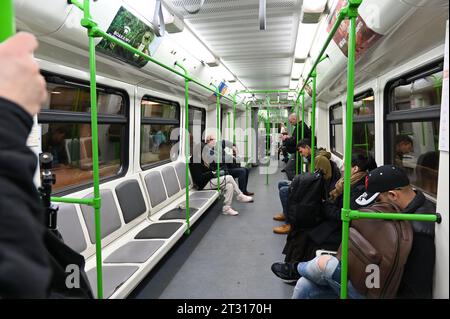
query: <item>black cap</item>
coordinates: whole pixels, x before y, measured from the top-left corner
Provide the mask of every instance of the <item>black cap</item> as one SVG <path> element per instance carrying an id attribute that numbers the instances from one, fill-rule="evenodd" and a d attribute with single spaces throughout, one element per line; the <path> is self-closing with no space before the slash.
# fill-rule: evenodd
<path id="1" fill-rule="evenodd" d="M 359 197 L 356 201 L 357 204 L 361 206 L 365 206 L 372 203 L 377 198 L 380 193 L 384 192 L 409 185 L 410 183 L 409 179 L 404 171 L 400 168 L 393 165 L 385 165 L 377 168 L 371 171 L 366 178 L 365 184 L 366 188 L 366 192 Z"/>

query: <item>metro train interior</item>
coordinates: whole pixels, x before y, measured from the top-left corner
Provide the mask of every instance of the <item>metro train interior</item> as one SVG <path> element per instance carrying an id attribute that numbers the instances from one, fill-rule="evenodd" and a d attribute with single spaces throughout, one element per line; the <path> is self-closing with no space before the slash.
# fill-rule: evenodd
<path id="1" fill-rule="evenodd" d="M 37 188 L 43 185 L 46 172 L 52 172 L 51 207 L 57 207 L 55 230 L 73 253 L 83 258 L 85 279 L 94 299 L 255 299 L 328 298 L 324 286 L 338 298 L 410 298 L 449 299 L 448 6 L 448 0 L 33 0 L 0 0 L 0 27 L 7 28 L 5 15 L 9 13 L 16 30 L 32 33 L 40 43 L 33 55 L 46 82 L 47 98 L 35 119 L 27 144 L 36 155 L 37 168 L 33 182 Z M 399 170 L 400 177 L 384 176 L 373 196 L 373 204 L 409 189 L 429 203 L 428 209 L 412 210 L 409 202 L 395 211 L 370 210 L 372 204 L 353 204 L 354 176 L 361 178 L 361 197 L 372 193 L 371 173 L 389 167 Z M 403 245 L 407 240 L 380 235 L 374 244 L 357 225 L 364 221 L 373 231 L 382 224 L 407 227 L 412 235 L 406 252 L 397 252 L 393 262 L 380 247 Z M 323 282 L 305 288 L 307 261 L 324 258 L 339 263 L 329 280 L 339 281 L 338 289 Z M 326 208 L 336 207 L 335 233 L 340 237 L 334 246 L 315 242 L 319 224 L 326 224 Z M 357 280 L 356 250 L 374 260 L 366 262 L 377 267 L 375 284 L 361 289 Z M 317 212 L 312 227 L 297 220 L 307 210 Z M 420 236 L 429 236 L 431 245 L 422 256 L 418 249 Z M 320 189 L 304 185 L 316 177 L 321 179 Z M 318 193 L 317 204 L 300 205 Z M 414 258 L 420 258 L 424 268 L 410 266 Z M 358 246 L 358 228 L 367 246 Z M 406 277 L 413 277 L 411 286 L 403 287 Z M 52 160 L 45 162 L 41 154 L 47 152 Z M 364 160 L 363 171 L 355 159 Z M 405 185 L 398 183 L 403 177 L 410 181 Z M 331 169 L 329 179 L 323 160 Z M 73 288 L 66 282 L 69 297 Z M 382 273 L 389 267 L 390 275 Z"/>

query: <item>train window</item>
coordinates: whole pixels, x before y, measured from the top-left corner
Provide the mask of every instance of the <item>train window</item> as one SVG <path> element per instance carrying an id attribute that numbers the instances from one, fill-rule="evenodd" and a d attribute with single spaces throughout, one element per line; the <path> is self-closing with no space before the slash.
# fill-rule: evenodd
<path id="1" fill-rule="evenodd" d="M 141 133 L 140 156 L 140 163 L 142 168 L 146 169 L 160 165 L 170 161 L 178 156 L 178 149 L 176 146 L 179 139 L 180 118 L 179 117 L 179 105 L 173 102 L 162 100 L 147 96 L 144 96 L 141 102 Z"/>
<path id="2" fill-rule="evenodd" d="M 389 141 L 386 145 L 386 162 L 393 163 L 406 171 L 413 185 L 430 195 L 436 197 L 439 165 L 439 154 L 438 145 L 439 137 L 440 105 L 442 90 L 442 61 L 389 82 L 386 88 L 386 120 L 388 124 Z"/>
<path id="3" fill-rule="evenodd" d="M 373 90 L 369 90 L 355 96 L 354 100 L 353 125 L 353 153 L 361 153 L 375 157 L 375 136 L 374 113 L 374 108 L 375 102 Z"/>
<path id="4" fill-rule="evenodd" d="M 54 77 L 46 74 L 48 98 L 44 104 L 41 112 L 38 117 L 42 132 L 42 152 L 50 152 L 53 156 L 53 171 L 56 175 L 56 183 L 52 189 L 59 194 L 79 188 L 86 187 L 92 184 L 92 142 L 90 108 L 90 96 L 89 89 L 84 83 L 73 81 L 61 84 L 62 80 L 52 84 Z M 125 172 L 128 161 L 126 149 L 128 132 L 128 120 L 126 114 L 128 98 L 124 92 L 99 86 L 98 99 L 99 112 L 98 117 L 98 141 L 100 177 L 102 180 L 114 178 Z"/>
<path id="5" fill-rule="evenodd" d="M 205 129 L 206 125 L 206 111 L 203 109 L 197 107 L 189 106 L 189 126 L 188 128 L 191 139 L 190 146 L 192 151 L 193 147 L 193 141 L 196 144 L 201 143 Z"/>
<path id="6" fill-rule="evenodd" d="M 47 88 L 51 103 L 47 103 L 43 105 L 43 110 L 48 110 L 72 112 L 90 113 L 90 91 L 89 87 L 79 86 L 73 86 L 48 83 Z M 122 103 L 122 96 L 115 94 L 108 94 L 98 89 L 97 96 L 97 104 L 98 114 L 102 114 L 121 115 L 125 114 L 124 103 Z"/>
<path id="7" fill-rule="evenodd" d="M 330 121 L 330 143 L 331 151 L 337 155 L 341 157 L 343 156 L 344 148 L 343 134 L 342 113 L 342 103 L 338 103 L 330 107 L 329 113 Z"/>

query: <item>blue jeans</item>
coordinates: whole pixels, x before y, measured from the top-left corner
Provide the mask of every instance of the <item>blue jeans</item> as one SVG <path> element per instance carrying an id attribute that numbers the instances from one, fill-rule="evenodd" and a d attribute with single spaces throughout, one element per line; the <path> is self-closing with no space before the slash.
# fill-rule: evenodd
<path id="1" fill-rule="evenodd" d="M 287 180 L 283 180 L 278 183 L 279 196 L 283 210 L 283 213 L 286 217 L 287 215 L 287 209 L 289 190 L 289 186 L 291 182 Z"/>
<path id="2" fill-rule="evenodd" d="M 235 178 L 238 178 L 239 189 L 243 192 L 247 192 L 247 187 L 249 174 L 249 170 L 247 168 L 243 167 L 238 167 L 240 168 L 234 168 L 228 169 L 229 174 Z"/>
<path id="3" fill-rule="evenodd" d="M 339 298 L 341 285 L 340 282 L 341 269 L 339 260 L 333 256 L 327 263 L 324 270 L 320 270 L 318 263 L 319 256 L 310 261 L 299 263 L 297 270 L 302 277 L 298 281 L 294 289 L 292 299 L 332 299 Z M 356 290 L 348 280 L 347 295 L 349 299 L 364 299 L 365 297 L 356 291 Z"/>

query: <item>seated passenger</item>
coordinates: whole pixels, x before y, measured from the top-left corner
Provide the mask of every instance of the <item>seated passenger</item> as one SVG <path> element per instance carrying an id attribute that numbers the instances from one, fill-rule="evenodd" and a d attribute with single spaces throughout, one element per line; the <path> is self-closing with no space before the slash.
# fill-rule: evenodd
<path id="1" fill-rule="evenodd" d="M 206 189 L 217 189 L 217 176 L 214 170 L 216 166 L 211 164 L 214 158 L 214 154 L 213 149 L 216 142 L 214 136 L 208 136 L 206 145 L 203 145 L 202 150 L 201 163 L 196 163 L 193 161 L 189 164 L 192 177 L 195 187 L 199 190 Z M 237 211 L 233 210 L 231 206 L 234 192 L 239 202 L 252 202 L 253 198 L 242 193 L 234 179 L 231 175 L 226 175 L 222 172 L 219 180 L 221 192 L 223 190 L 225 199 L 223 209 L 223 214 L 228 215 L 238 215 Z"/>
<path id="2" fill-rule="evenodd" d="M 324 220 L 317 226 L 308 230 L 303 229 L 299 230 L 292 229 L 288 236 L 283 252 L 285 256 L 285 262 L 295 262 L 304 261 L 312 259 L 315 255 L 316 250 L 320 249 L 336 251 L 341 243 L 342 230 L 341 215 L 341 210 L 343 206 L 343 196 L 344 180 L 343 177 L 336 183 L 336 187 L 329 193 L 329 197 L 323 204 L 322 208 Z M 363 194 L 365 190 L 365 178 L 368 172 L 376 168 L 376 164 L 373 158 L 358 154 L 354 154 L 352 159 L 350 199 L 351 203 L 351 209 L 357 209 L 363 206 L 358 204 L 354 201 Z M 272 271 L 283 280 L 287 280 L 283 268 L 284 263 L 274 263 L 272 266 Z"/>
<path id="3" fill-rule="evenodd" d="M 412 246 L 407 259 L 397 293 L 397 298 L 432 298 L 433 274 L 435 259 L 434 230 L 434 223 L 429 222 L 411 221 L 413 233 Z M 410 214 L 431 214 L 435 212 L 435 205 L 427 200 L 421 192 L 412 188 L 406 175 L 400 168 L 390 165 L 384 165 L 370 172 L 367 181 L 367 191 L 357 201 L 361 204 L 369 204 L 376 200 L 394 205 L 401 209 L 401 213 Z M 321 298 L 338 298 L 340 286 L 340 263 L 337 258 L 329 255 L 323 255 L 308 262 L 302 263 L 287 263 L 283 266 L 292 278 L 303 276 L 297 282 L 292 298 L 296 299 Z M 353 286 L 349 281 L 348 297 L 353 298 L 365 298 Z"/>
<path id="4" fill-rule="evenodd" d="M 228 156 L 224 156 L 225 169 L 229 175 L 233 176 L 233 177 L 238 179 L 239 188 L 245 195 L 249 196 L 253 196 L 255 194 L 247 190 L 248 180 L 250 171 L 248 168 L 240 166 L 240 161 L 237 155 L 237 149 L 236 145 L 230 142 L 224 141 L 223 140 L 223 144 L 228 145 L 232 145 L 232 150 L 233 154 Z M 223 146 L 223 152 L 225 153 L 224 148 Z"/>
<path id="5" fill-rule="evenodd" d="M 333 175 L 332 164 L 330 160 L 332 154 L 325 150 L 321 150 L 316 152 L 315 161 L 315 169 L 322 171 L 325 181 L 330 182 Z M 282 213 L 277 214 L 272 218 L 277 221 L 286 221 L 289 190 L 289 186 L 291 182 L 287 180 L 283 180 L 278 183 L 279 195 L 283 210 Z M 307 138 L 299 142 L 297 146 L 298 152 L 310 162 L 311 152 L 310 142 Z M 291 228 L 290 224 L 286 224 L 274 228 L 273 232 L 277 234 L 288 234 Z M 309 170 L 309 166 L 307 170 Z"/>
<path id="6" fill-rule="evenodd" d="M 298 146 L 297 148 L 297 122 L 299 127 L 300 131 L 302 127 L 302 121 L 297 119 L 297 114 L 293 113 L 289 115 L 288 120 L 293 130 L 291 135 L 282 135 L 282 141 L 284 149 L 286 152 L 293 155 L 287 162 L 286 166 L 283 171 L 287 174 L 288 179 L 291 180 L 295 175 L 296 159 Z M 311 139 L 311 130 L 305 122 L 304 127 L 304 139 Z M 298 133 L 299 139 L 301 138 L 300 132 Z"/>

